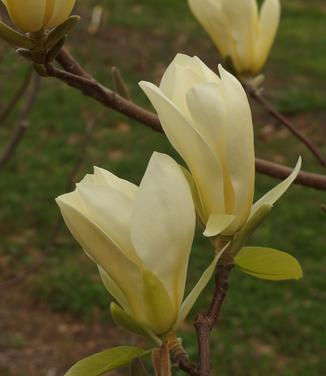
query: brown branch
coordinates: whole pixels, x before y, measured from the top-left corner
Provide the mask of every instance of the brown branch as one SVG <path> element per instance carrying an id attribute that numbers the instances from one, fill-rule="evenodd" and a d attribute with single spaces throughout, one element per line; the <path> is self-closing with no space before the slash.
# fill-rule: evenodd
<path id="1" fill-rule="evenodd" d="M 221 308 L 225 298 L 228 287 L 228 281 L 229 275 L 233 267 L 233 262 L 227 254 L 226 256 L 221 259 L 216 268 L 215 279 L 215 287 L 213 297 L 209 309 L 206 313 L 202 313 L 198 314 L 194 325 L 196 329 L 198 344 L 200 364 L 199 365 L 199 376 L 209 376 L 211 367 L 210 333 L 216 325 L 217 323 Z"/>
<path id="2" fill-rule="evenodd" d="M 191 362 L 188 355 L 184 349 L 180 341 L 176 338 L 171 338 L 173 339 L 168 339 L 167 345 L 168 343 L 168 345 L 171 358 L 175 366 L 192 376 L 200 376 L 199 371 L 197 366 Z"/>
<path id="3" fill-rule="evenodd" d="M 174 363 L 178 368 L 191 376 L 200 376 L 199 370 L 196 365 L 191 362 L 188 357 L 186 353 L 179 353 L 181 354 L 172 355 L 172 359 Z"/>
<path id="4" fill-rule="evenodd" d="M 78 65 L 79 76 L 70 72 L 75 65 L 73 57 L 67 53 L 67 49 L 62 49 L 59 55 L 58 61 L 64 69 L 71 70 L 67 71 L 58 69 L 52 65 L 47 66 L 47 70 L 48 74 L 79 90 L 85 95 L 94 99 L 111 109 L 118 111 L 158 132 L 163 132 L 159 119 L 155 114 L 125 99 L 109 89 L 105 87 L 92 78 L 90 79 L 88 74 Z M 284 166 L 266 161 L 261 159 L 256 159 L 256 168 L 259 173 L 281 179 L 287 177 L 292 170 Z M 297 184 L 321 190 L 326 190 L 326 175 L 314 174 L 305 171 L 301 171 L 298 176 L 295 182 Z"/>
<path id="5" fill-rule="evenodd" d="M 88 79 L 93 79 L 92 76 L 87 73 L 72 56 L 66 48 L 62 48 L 56 58 L 57 62 L 68 72 L 85 78 Z"/>
<path id="6" fill-rule="evenodd" d="M 191 362 L 187 354 L 178 340 L 176 340 L 169 342 L 171 357 L 173 361 L 178 367 L 180 369 L 192 376 L 209 376 L 211 369 L 211 358 L 210 337 L 210 333 L 216 325 L 219 317 L 222 305 L 225 299 L 228 287 L 228 281 L 230 273 L 234 265 L 232 256 L 226 251 L 218 263 L 215 273 L 215 286 L 213 296 L 208 311 L 205 313 L 199 313 L 196 318 L 194 325 L 197 336 L 199 360 L 199 367 Z M 220 246 L 224 246 L 223 240 Z"/>
<path id="7" fill-rule="evenodd" d="M 256 89 L 251 86 L 247 84 L 243 84 L 246 90 L 252 98 L 260 104 L 265 110 L 268 113 L 281 123 L 285 127 L 302 143 L 308 148 L 322 166 L 326 168 L 326 159 L 318 149 L 316 145 L 312 142 L 299 130 L 297 128 L 292 122 L 274 108 L 270 102 L 259 93 Z"/>
<path id="8" fill-rule="evenodd" d="M 19 88 L 0 115 L 0 127 L 2 127 L 7 119 L 9 115 L 13 110 L 28 88 L 30 84 L 32 77 L 33 69 L 29 68 L 26 73 L 21 85 Z"/>
<path id="9" fill-rule="evenodd" d="M 29 126 L 29 122 L 28 117 L 29 114 L 32 109 L 35 99 L 39 89 L 40 79 L 38 75 L 33 75 L 34 79 L 32 84 L 31 89 L 28 95 L 24 106 L 20 114 L 18 127 L 16 129 L 12 138 L 3 153 L 0 157 L 0 169 L 4 167 L 7 164 L 14 154 L 18 146 L 22 140 Z"/>
<path id="10" fill-rule="evenodd" d="M 284 179 L 289 176 L 292 171 L 292 169 L 288 167 L 261 159 L 256 158 L 256 170 L 258 173 L 274 177 L 280 179 Z M 326 176 L 324 175 L 312 173 L 304 171 L 301 171 L 296 178 L 295 183 L 304 186 L 314 188 L 318 190 L 326 191 Z"/>

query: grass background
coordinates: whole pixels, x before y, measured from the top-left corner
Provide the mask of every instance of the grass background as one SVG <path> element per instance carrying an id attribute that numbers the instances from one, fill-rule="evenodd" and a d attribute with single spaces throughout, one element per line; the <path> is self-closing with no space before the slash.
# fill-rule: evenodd
<path id="1" fill-rule="evenodd" d="M 222 312 L 218 327 L 213 334 L 214 374 L 227 375 L 322 375 L 326 373 L 324 324 L 325 310 L 325 215 L 319 207 L 325 200 L 325 193 L 294 186 L 278 203 L 267 220 L 252 240 L 253 245 L 269 246 L 290 252 L 300 260 L 304 270 L 304 279 L 298 282 L 274 283 L 257 280 L 235 270 L 232 275 L 229 293 Z M 85 125 L 92 123 L 95 127 L 87 154 L 78 178 L 91 171 L 93 165 L 98 165 L 138 184 L 154 149 L 177 157 L 165 138 L 124 117 L 106 109 L 75 91 L 51 79 L 45 79 L 30 116 L 31 126 L 13 159 L 0 173 L 0 262 L 3 279 L 16 275 L 25 267 L 32 265 L 42 253 L 58 213 L 54 198 L 64 192 L 66 179 L 77 158 L 83 141 Z M 117 64 L 128 82 L 134 101 L 151 108 L 137 84 L 141 79 L 158 82 L 167 65 L 178 51 L 199 56 L 215 70 L 219 58 L 213 45 L 192 17 L 185 0 L 120 0 L 84 1 L 79 3 L 76 12 L 82 15 L 82 22 L 69 38 L 68 45 L 73 53 L 90 72 L 106 85 L 111 86 L 110 67 Z M 286 113 L 325 153 L 326 53 L 325 5 L 323 1 L 283 0 L 282 22 L 270 59 L 264 70 L 266 74 L 266 93 L 279 109 Z M 112 326 L 107 308 L 109 299 L 98 278 L 96 270 L 63 227 L 55 245 L 47 257 L 47 261 L 32 278 L 4 294 L 24 294 L 31 305 L 45 309 L 50 321 L 52 314 L 71 318 L 87 328 L 96 321 L 106 330 Z M 322 172 L 308 151 L 252 103 L 255 123 L 257 156 L 293 166 L 299 154 L 303 156 L 305 170 Z M 28 65 L 1 44 L 2 58 L 0 69 L 0 109 L 4 107 L 21 82 Z M 198 235 L 194 246 L 189 275 L 189 286 L 194 283 L 211 258 L 209 245 Z M 103 22 L 97 35 L 87 34 L 91 7 L 99 3 L 105 7 Z M 0 350 L 7 356 L 10 349 L 17 347 L 18 322 L 15 330 L 7 328 L 3 320 L 4 330 L 0 338 Z M 190 319 L 181 332 L 185 346 L 192 357 L 196 356 L 196 344 Z M 14 111 L 0 132 L 0 150 L 4 148 L 17 122 L 18 111 Z M 257 175 L 257 198 L 278 181 Z M 0 359 L 4 375 L 47 375 L 46 371 L 14 371 Z M 208 286 L 193 312 L 207 307 L 212 286 Z M 75 359 L 65 358 L 57 361 L 57 375 L 79 357 Z M 116 343 L 116 338 L 107 338 L 107 344 Z M 18 346 L 29 347 L 27 339 Z M 96 339 L 90 331 L 89 339 Z M 77 341 L 70 346 L 80 346 Z"/>

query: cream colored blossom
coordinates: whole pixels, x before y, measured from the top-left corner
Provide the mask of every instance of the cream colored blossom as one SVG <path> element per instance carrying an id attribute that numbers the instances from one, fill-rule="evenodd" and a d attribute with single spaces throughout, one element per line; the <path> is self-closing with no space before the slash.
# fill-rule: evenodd
<path id="1" fill-rule="evenodd" d="M 183 320 L 212 273 L 217 259 L 212 264 L 187 299 L 183 302 L 189 257 L 195 229 L 195 212 L 190 189 L 179 165 L 171 158 L 164 154 L 154 153 L 143 179 L 139 187 L 125 180 L 120 179 L 106 170 L 95 167 L 93 175 L 88 175 L 78 184 L 75 191 L 58 197 L 57 201 L 68 228 L 90 258 L 97 264 L 105 286 L 124 311 L 134 322 L 158 335 L 160 335 L 173 329 Z"/>
<path id="2" fill-rule="evenodd" d="M 262 68 L 266 61 L 271 48 L 273 44 L 280 20 L 281 9 L 279 0 L 265 0 L 262 5 L 259 11 L 256 0 L 188 0 L 193 13 L 200 23 L 210 36 L 223 57 L 229 57 L 232 61 L 234 67 L 238 73 L 254 75 L 259 72 Z"/>
<path id="3" fill-rule="evenodd" d="M 194 197 L 197 211 L 202 221 L 206 226 L 205 235 L 212 236 L 220 234 L 230 236 L 239 231 L 253 214 L 264 204 L 272 205 L 285 191 L 298 174 L 301 163 L 300 159 L 292 174 L 263 198 L 253 205 L 255 177 L 255 163 L 253 129 L 251 111 L 246 94 L 240 82 L 220 65 L 219 69 L 220 77 L 208 68 L 199 58 L 182 55 L 178 55 L 166 70 L 159 87 L 147 82 L 141 82 L 140 85 L 149 98 L 157 112 L 166 135 L 171 143 L 186 163 L 192 175 L 194 188 Z"/>

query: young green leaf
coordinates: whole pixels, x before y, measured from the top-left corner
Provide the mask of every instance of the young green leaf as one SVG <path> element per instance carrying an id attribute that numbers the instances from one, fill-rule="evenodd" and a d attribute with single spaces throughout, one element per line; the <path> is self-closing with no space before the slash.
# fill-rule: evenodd
<path id="1" fill-rule="evenodd" d="M 259 247 L 243 247 L 240 251 L 234 258 L 236 266 L 237 266 L 245 273 L 260 279 L 271 280 L 275 281 L 280 280 L 298 279 L 302 278 L 303 274 L 300 264 L 293 256 L 284 252 L 269 248 Z"/>
<path id="2" fill-rule="evenodd" d="M 114 348 L 108 349 L 85 358 L 76 363 L 73 367 L 69 369 L 65 376 L 99 376 L 104 374 L 115 369 L 125 366 L 131 363 L 133 359 L 144 357 L 152 352 L 141 348 L 128 346 L 120 346 Z"/>

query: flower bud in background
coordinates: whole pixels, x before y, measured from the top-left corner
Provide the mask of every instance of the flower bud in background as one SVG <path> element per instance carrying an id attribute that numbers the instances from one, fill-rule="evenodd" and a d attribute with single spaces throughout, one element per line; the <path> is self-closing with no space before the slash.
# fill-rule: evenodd
<path id="1" fill-rule="evenodd" d="M 37 32 L 43 29 L 51 29 L 63 23 L 69 16 L 75 4 L 76 0 L 23 0 L 2 0 L 7 9 L 10 16 L 14 24 L 20 29 L 25 32 Z"/>
<path id="2" fill-rule="evenodd" d="M 279 0 L 265 0 L 262 5 L 259 11 L 256 0 L 188 0 L 191 9 L 194 15 L 210 36 L 223 57 L 231 59 L 234 68 L 239 74 L 248 75 L 255 75 L 261 70 L 265 63 L 271 48 L 273 44 L 280 20 L 281 9 Z"/>
<path id="3" fill-rule="evenodd" d="M 192 305 L 212 274 L 214 267 L 210 266 L 208 271 L 183 303 L 189 256 L 194 235 L 195 225 L 195 213 L 190 188 L 179 165 L 171 158 L 164 154 L 154 153 L 139 187 L 119 178 L 105 170 L 95 167 L 93 175 L 88 175 L 78 184 L 75 191 L 58 197 L 57 201 L 68 228 L 90 258 L 97 264 L 104 284 L 120 306 L 114 305 L 112 311 L 114 318 L 120 317 L 119 323 L 129 329 L 140 327 L 139 332 L 148 330 L 156 335 L 161 335 L 174 329 L 185 317 Z"/>
<path id="4" fill-rule="evenodd" d="M 199 58 L 182 55 L 178 55 L 166 70 L 159 88 L 148 82 L 141 82 L 140 85 L 149 98 L 157 112 L 164 130 L 170 142 L 186 163 L 192 175 L 194 191 L 194 199 L 198 215 L 206 227 L 204 234 L 208 236 L 222 235 L 231 236 L 238 232 L 257 211 L 263 205 L 272 205 L 286 190 L 298 174 L 301 164 L 301 159 L 292 174 L 284 181 L 253 205 L 255 174 L 255 163 L 253 129 L 251 111 L 246 94 L 240 82 L 220 65 L 219 69 L 220 77 L 208 68 Z"/>

